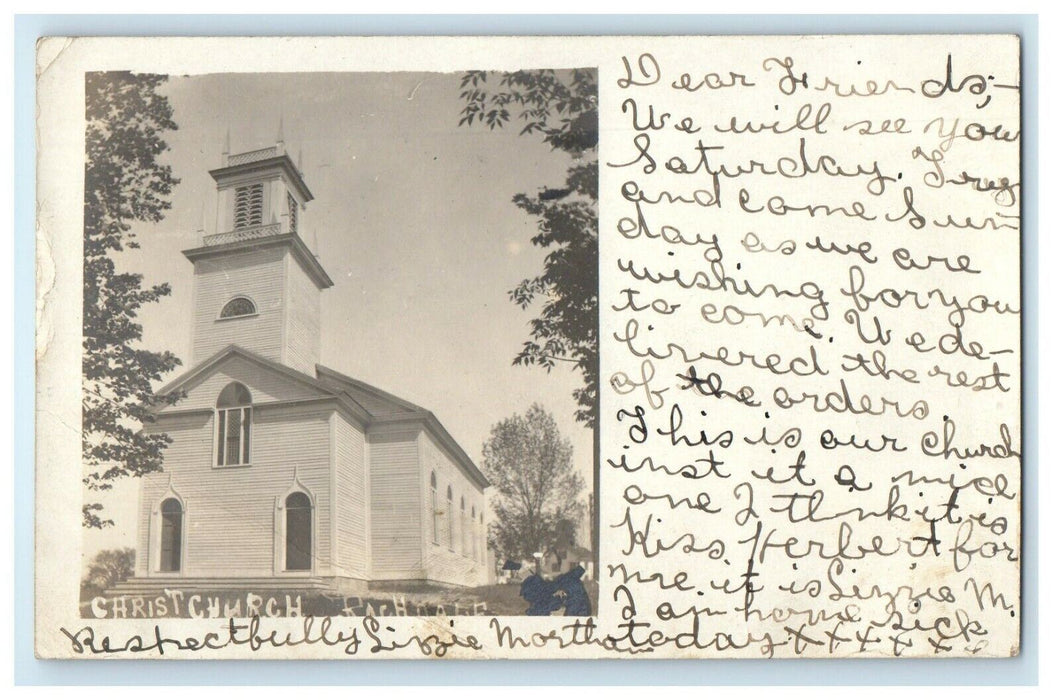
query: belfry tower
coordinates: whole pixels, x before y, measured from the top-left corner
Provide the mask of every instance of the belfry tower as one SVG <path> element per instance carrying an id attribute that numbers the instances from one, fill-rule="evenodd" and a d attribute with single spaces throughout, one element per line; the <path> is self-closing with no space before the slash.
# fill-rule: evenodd
<path id="1" fill-rule="evenodd" d="M 286 153 L 281 123 L 275 146 L 230 155 L 227 135 L 222 167 L 209 171 L 217 186 L 217 213 L 215 234 L 204 235 L 200 247 L 182 251 L 194 265 L 194 302 L 191 367 L 196 365 L 227 346 L 234 344 L 313 376 L 320 359 L 320 292 L 334 284 L 298 233 L 305 207 L 313 198 L 298 167 Z"/>

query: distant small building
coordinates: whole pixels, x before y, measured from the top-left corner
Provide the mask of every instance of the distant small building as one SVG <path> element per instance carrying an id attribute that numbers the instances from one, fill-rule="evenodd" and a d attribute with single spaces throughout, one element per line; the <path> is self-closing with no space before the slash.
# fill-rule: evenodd
<path id="1" fill-rule="evenodd" d="M 299 169 L 285 152 L 281 136 L 276 146 L 224 157 L 224 166 L 210 172 L 218 187 L 218 233 L 204 236 L 201 246 L 183 252 L 195 268 L 191 368 L 160 392 L 186 391 L 179 403 L 160 409 L 150 430 L 170 435 L 172 443 L 164 453 L 164 470 L 141 480 L 136 575 L 121 587 L 128 591 L 162 586 L 204 589 L 263 587 L 360 591 L 371 585 L 413 584 L 480 585 L 488 581 L 484 490 L 489 482 L 432 412 L 320 364 L 321 294 L 334 283 L 298 234 L 303 212 L 312 197 Z M 371 338 L 353 337 L 349 342 L 371 344 Z"/>
<path id="2" fill-rule="evenodd" d="M 573 545 L 560 551 L 557 555 L 549 557 L 548 568 L 542 572 L 551 577 L 560 575 L 580 566 L 586 571 L 586 578 L 592 578 L 593 559 L 592 552 L 585 548 L 577 545 Z"/>

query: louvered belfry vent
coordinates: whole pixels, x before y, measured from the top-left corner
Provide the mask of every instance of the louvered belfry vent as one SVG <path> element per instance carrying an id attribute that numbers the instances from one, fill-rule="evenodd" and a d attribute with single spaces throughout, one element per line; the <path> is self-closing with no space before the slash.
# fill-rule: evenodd
<path id="1" fill-rule="evenodd" d="M 298 233 L 298 204 L 294 197 L 289 192 L 287 197 L 289 218 L 289 231 L 292 233 Z"/>
<path id="2" fill-rule="evenodd" d="M 235 188 L 234 229 L 240 229 L 260 226 L 263 222 L 264 200 L 264 187 L 262 183 L 242 186 Z"/>

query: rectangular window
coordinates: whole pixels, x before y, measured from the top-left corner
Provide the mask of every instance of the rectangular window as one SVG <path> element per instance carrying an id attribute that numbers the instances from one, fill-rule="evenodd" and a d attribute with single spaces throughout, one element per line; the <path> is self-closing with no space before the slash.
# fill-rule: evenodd
<path id="1" fill-rule="evenodd" d="M 225 442 L 223 437 L 226 433 L 226 411 L 218 411 L 217 418 L 217 433 L 218 437 L 217 442 L 217 465 L 224 465 L 225 461 L 224 457 L 225 453 Z"/>
<path id="2" fill-rule="evenodd" d="M 244 408 L 243 426 L 242 464 L 250 464 L 250 417 L 250 408 Z"/>
<path id="3" fill-rule="evenodd" d="M 263 222 L 264 194 L 264 187 L 262 183 L 237 187 L 235 191 L 234 229 L 239 229 L 260 226 Z"/>
<path id="4" fill-rule="evenodd" d="M 219 410 L 217 414 L 217 466 L 224 466 L 250 464 L 250 444 L 251 440 L 250 429 L 250 407 L 235 408 Z"/>
<path id="5" fill-rule="evenodd" d="M 227 430 L 225 436 L 225 464 L 239 464 L 240 450 L 240 444 L 242 437 L 242 412 L 239 410 L 229 410 L 227 420 Z"/>

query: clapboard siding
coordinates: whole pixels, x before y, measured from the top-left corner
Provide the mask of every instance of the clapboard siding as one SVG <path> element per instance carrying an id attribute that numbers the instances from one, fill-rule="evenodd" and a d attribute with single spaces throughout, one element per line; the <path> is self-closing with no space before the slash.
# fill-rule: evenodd
<path id="1" fill-rule="evenodd" d="M 230 344 L 235 344 L 274 360 L 282 362 L 285 268 L 286 248 L 274 247 L 236 253 L 220 258 L 201 259 L 195 262 L 195 311 L 193 333 L 193 365 L 203 361 Z M 258 315 L 251 317 L 219 320 L 219 315 L 224 305 L 234 297 L 242 295 L 249 297 L 256 305 Z"/>
<path id="2" fill-rule="evenodd" d="M 389 430 L 369 430 L 371 468 L 370 473 L 371 517 L 371 568 L 373 579 L 404 578 L 420 578 L 423 574 L 421 494 L 417 429 Z"/>
<path id="3" fill-rule="evenodd" d="M 319 289 L 293 255 L 287 255 L 286 262 L 287 270 L 288 288 L 285 364 L 311 375 L 315 375 L 315 367 L 320 358 L 320 296 Z"/>
<path id="4" fill-rule="evenodd" d="M 144 476 L 141 480 L 138 521 L 136 572 L 138 576 L 148 575 L 150 558 L 151 512 L 169 490 L 171 479 L 177 492 L 183 496 L 181 485 L 187 481 L 186 475 L 198 470 L 200 464 L 209 462 L 212 451 L 212 432 L 213 418 L 210 413 L 160 417 L 156 422 L 147 427 L 150 432 L 164 432 L 173 440 L 163 453 L 163 471 Z"/>
<path id="5" fill-rule="evenodd" d="M 365 440 L 362 431 L 337 413 L 334 418 L 336 425 L 336 466 L 335 483 L 338 548 L 338 575 L 359 578 L 368 578 L 369 543 L 367 539 L 367 480 L 365 460 Z"/>
<path id="6" fill-rule="evenodd" d="M 486 583 L 486 569 L 482 559 L 485 548 L 485 535 L 481 526 L 470 524 L 470 514 L 473 507 L 476 514 L 482 513 L 485 501 L 484 493 L 468 479 L 440 444 L 428 432 L 422 432 L 419 439 L 423 469 L 421 478 L 426 495 L 421 511 L 427 525 L 425 567 L 429 579 L 460 585 L 480 585 Z M 437 502 L 439 511 L 439 542 L 435 544 L 431 535 L 431 527 L 430 480 L 431 472 L 437 474 Z M 450 516 L 447 494 L 450 486 L 453 490 L 452 511 Z M 474 555 L 473 537 L 479 540 L 478 560 Z M 460 508 L 461 496 L 465 502 L 464 518 Z M 451 534 L 448 526 L 451 521 L 453 525 Z"/>
<path id="7" fill-rule="evenodd" d="M 251 393 L 254 404 L 283 400 L 299 400 L 322 396 L 323 392 L 311 385 L 283 375 L 254 361 L 235 355 L 222 362 L 212 371 L 186 387 L 186 396 L 175 405 L 162 411 L 163 416 L 167 411 L 179 411 L 189 409 L 214 408 L 220 393 L 230 382 L 235 381 L 245 384 Z"/>
<path id="8" fill-rule="evenodd" d="M 314 549 L 316 573 L 330 574 L 331 533 L 325 525 L 331 516 L 329 411 L 287 406 L 255 409 L 252 427 L 252 466 L 215 469 L 212 457 L 214 421 L 212 413 L 161 417 L 152 430 L 166 433 L 174 440 L 165 453 L 164 473 L 145 478 L 142 492 L 140 526 L 140 550 L 146 554 L 138 564 L 141 573 L 146 572 L 150 561 L 151 511 L 170 488 L 185 500 L 186 546 L 181 574 L 189 576 L 266 576 L 274 574 L 276 499 L 288 493 L 298 480 L 309 491 L 315 505 Z"/>

